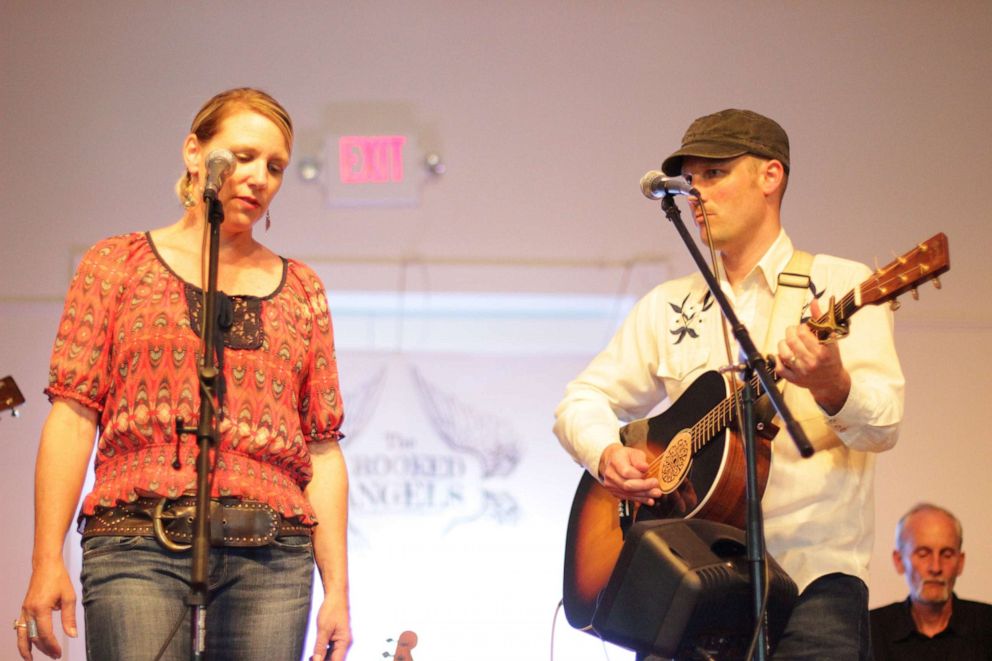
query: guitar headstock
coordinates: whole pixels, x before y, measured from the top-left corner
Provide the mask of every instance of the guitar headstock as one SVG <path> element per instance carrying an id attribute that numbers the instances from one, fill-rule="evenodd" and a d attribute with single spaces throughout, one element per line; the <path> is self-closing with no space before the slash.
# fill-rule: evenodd
<path id="1" fill-rule="evenodd" d="M 17 415 L 16 407 L 26 402 L 14 380 L 11 376 L 5 376 L 0 382 L 0 412 L 11 409 L 15 418 Z"/>
<path id="2" fill-rule="evenodd" d="M 404 631 L 398 638 L 395 651 L 391 655 L 387 652 L 382 655 L 387 658 L 391 656 L 396 661 L 414 661 L 410 650 L 416 646 L 418 641 L 417 634 L 412 631 Z M 392 643 L 392 638 L 387 641 Z"/>
<path id="3" fill-rule="evenodd" d="M 935 280 L 935 287 L 940 288 L 939 276 L 950 269 L 948 241 L 945 233 L 938 233 L 887 265 L 877 270 L 873 276 L 860 285 L 861 305 L 877 304 L 893 300 L 907 291 L 912 291 L 915 299 L 917 295 L 916 289 L 919 285 L 930 280 Z"/>

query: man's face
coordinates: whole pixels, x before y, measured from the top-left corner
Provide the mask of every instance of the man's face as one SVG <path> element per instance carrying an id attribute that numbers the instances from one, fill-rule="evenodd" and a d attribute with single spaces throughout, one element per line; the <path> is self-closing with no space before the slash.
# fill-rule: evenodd
<path id="1" fill-rule="evenodd" d="M 740 246 L 759 233 L 766 218 L 765 196 L 759 184 L 759 179 L 764 162 L 750 155 L 744 155 L 735 158 L 720 160 L 687 156 L 683 159 L 681 171 L 683 175 L 690 176 L 693 186 L 700 191 L 700 201 L 690 200 L 690 205 L 702 237 L 706 239 L 701 206 L 705 208 L 714 245 L 719 250 L 732 250 Z"/>
<path id="2" fill-rule="evenodd" d="M 909 587 L 911 600 L 915 603 L 934 605 L 943 604 L 949 600 L 956 580 L 963 570 L 965 557 L 962 551 L 954 522 L 942 512 L 923 510 L 910 516 L 905 523 L 899 549 L 893 550 L 893 560 L 897 571 L 904 576 Z"/>

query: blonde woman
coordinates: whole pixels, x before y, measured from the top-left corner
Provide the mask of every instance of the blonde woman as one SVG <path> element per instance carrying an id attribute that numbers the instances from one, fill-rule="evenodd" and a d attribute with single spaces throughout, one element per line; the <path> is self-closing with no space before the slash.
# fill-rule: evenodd
<path id="1" fill-rule="evenodd" d="M 191 519 L 198 449 L 195 434 L 176 435 L 176 419 L 195 426 L 200 410 L 198 374 L 207 224 L 203 199 L 207 155 L 222 148 L 234 154 L 234 168 L 216 193 L 225 215 L 220 230 L 218 282 L 227 329 L 215 344 L 225 395 L 217 420 L 220 442 L 212 453 L 212 521 L 224 522 L 210 550 L 206 648 L 211 659 L 300 659 L 308 624 L 314 562 L 319 569 L 325 595 L 318 612 L 314 660 L 343 661 L 350 642 L 346 544 L 348 479 L 338 442 L 343 414 L 330 318 L 322 282 L 305 264 L 278 256 L 256 240 L 253 228 L 268 214 L 290 160 L 293 138 L 291 119 L 279 103 L 259 89 L 239 88 L 219 93 L 200 109 L 182 146 L 185 173 L 176 187 L 185 212 L 173 225 L 105 239 L 86 252 L 70 287 L 54 346 L 47 393 L 53 405 L 42 432 L 36 471 L 36 518 L 32 577 L 15 627 L 20 656 L 31 659 L 32 648 L 57 659 L 61 654 L 53 623 L 54 611 L 60 611 L 62 629 L 76 636 L 76 597 L 61 554 L 64 538 L 76 510 L 89 459 L 95 441 L 95 482 L 78 512 L 83 541 L 82 586 L 88 658 L 98 660 L 188 659 L 191 648 L 188 609 Z M 164 528 L 155 534 L 154 518 Z"/>

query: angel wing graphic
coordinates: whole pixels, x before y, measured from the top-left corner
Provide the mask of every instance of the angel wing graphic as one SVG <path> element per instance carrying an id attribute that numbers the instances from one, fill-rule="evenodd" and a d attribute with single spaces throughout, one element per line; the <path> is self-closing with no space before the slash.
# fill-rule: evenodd
<path id="1" fill-rule="evenodd" d="M 431 383 L 415 368 L 411 368 L 413 380 L 433 428 L 445 443 L 454 450 L 471 454 L 481 463 L 483 477 L 487 478 L 504 476 L 512 472 L 520 461 L 520 445 L 517 434 L 506 421 L 494 415 L 482 413 Z"/>
<path id="2" fill-rule="evenodd" d="M 386 380 L 387 367 L 383 365 L 371 376 L 356 387 L 342 390 L 342 396 L 345 407 L 345 415 L 341 429 L 345 437 L 345 443 L 353 444 L 355 440 L 366 427 L 378 405 Z"/>

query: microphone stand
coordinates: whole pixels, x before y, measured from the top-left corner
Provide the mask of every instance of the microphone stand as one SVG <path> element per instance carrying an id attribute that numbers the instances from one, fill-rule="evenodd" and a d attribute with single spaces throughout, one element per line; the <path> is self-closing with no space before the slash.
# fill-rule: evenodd
<path id="1" fill-rule="evenodd" d="M 217 285 L 220 227 L 224 219 L 223 205 L 216 199 L 216 191 L 208 188 L 204 193 L 209 229 L 207 285 L 203 307 L 202 332 L 203 359 L 198 371 L 199 379 L 200 411 L 197 428 L 182 427 L 182 420 L 177 420 L 177 434 L 196 434 L 198 443 L 195 514 L 191 560 L 191 590 L 186 602 L 191 607 L 191 660 L 200 661 L 206 660 L 206 618 L 209 595 L 208 584 L 210 541 L 210 494 L 211 476 L 210 449 L 218 444 L 219 438 L 215 422 L 216 412 L 215 405 L 218 379 L 222 378 L 216 365 Z"/>
<path id="2" fill-rule="evenodd" d="M 745 326 L 740 322 L 711 270 L 686 227 L 672 194 L 667 192 L 661 201 L 661 206 L 667 217 L 677 230 L 727 321 L 740 347 L 744 364 L 742 403 L 744 428 L 740 430 L 745 446 L 746 476 L 746 528 L 747 556 L 752 592 L 753 619 L 757 632 L 756 658 L 762 661 L 766 658 L 767 642 L 763 618 L 767 572 L 762 511 L 757 491 L 757 450 L 754 436 L 755 396 L 751 383 L 754 376 L 758 378 L 801 455 L 808 458 L 815 452 L 804 432 L 787 407 L 764 358 L 756 348 Z"/>

